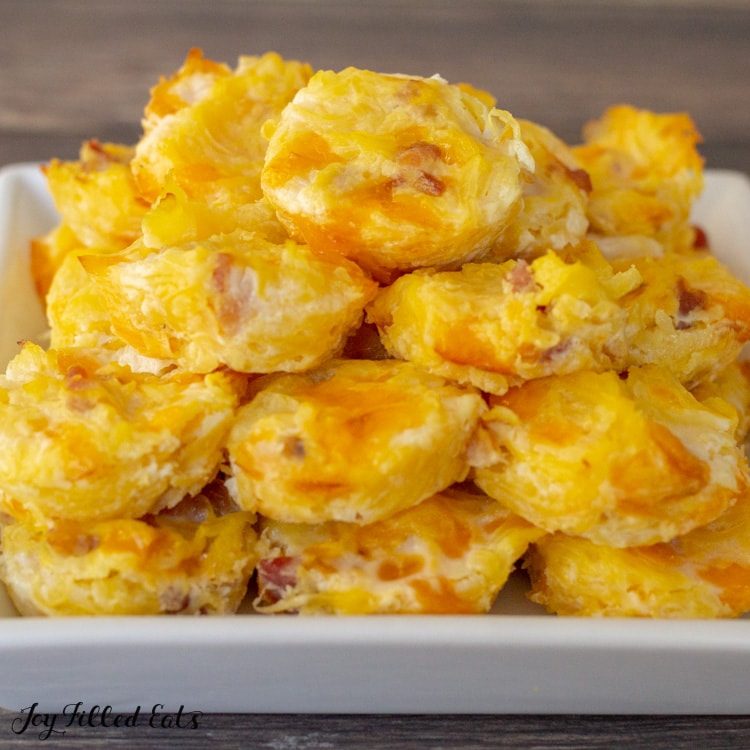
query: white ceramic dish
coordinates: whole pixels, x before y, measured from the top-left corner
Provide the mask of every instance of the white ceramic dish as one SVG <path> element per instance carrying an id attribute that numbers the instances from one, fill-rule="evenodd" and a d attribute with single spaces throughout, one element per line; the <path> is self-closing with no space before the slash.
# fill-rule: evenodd
<path id="1" fill-rule="evenodd" d="M 0 597 L 0 706 L 17 712 L 37 703 L 36 712 L 59 712 L 81 700 L 81 710 L 107 706 L 118 712 L 150 711 L 158 703 L 167 711 L 240 712 L 421 713 L 750 713 L 750 621 L 712 621 L 599 620 L 549 617 L 524 601 L 522 580 L 512 580 L 489 617 L 422 616 L 315 618 L 242 616 L 209 618 L 19 618 L 5 595 Z M 44 327 L 43 313 L 35 301 L 28 271 L 28 239 L 54 226 L 56 216 L 37 165 L 18 165 L 0 169 L 0 358 L 6 360 L 15 352 L 17 339 L 35 337 Z M 717 253 L 742 278 L 750 282 L 750 179 L 734 172 L 708 172 L 705 192 L 695 209 L 695 220 L 707 230 Z"/>

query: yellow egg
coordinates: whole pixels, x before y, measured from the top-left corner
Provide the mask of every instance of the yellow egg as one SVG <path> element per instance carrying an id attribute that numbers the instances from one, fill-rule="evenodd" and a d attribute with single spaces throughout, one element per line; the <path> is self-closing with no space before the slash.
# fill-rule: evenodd
<path id="1" fill-rule="evenodd" d="M 551 250 L 559 251 L 566 247 L 578 245 L 585 237 L 589 228 L 587 209 L 591 183 L 588 173 L 582 168 L 569 146 L 547 128 L 537 123 L 519 119 L 521 138 L 528 147 L 535 162 L 534 177 L 522 184 L 522 207 L 499 238 L 491 255 L 492 259 L 501 260 L 513 257 L 534 258 Z"/>
<path id="2" fill-rule="evenodd" d="M 141 354 L 114 333 L 110 317 L 100 292 L 94 281 L 84 268 L 79 258 L 80 250 L 70 252 L 57 271 L 46 298 L 47 306 L 46 311 L 50 329 L 49 334 L 50 347 L 55 350 L 74 349 L 87 349 L 90 357 L 101 363 L 112 362 L 128 367 L 134 372 L 148 372 L 157 374 L 173 368 L 173 362 L 148 357 Z"/>
<path id="3" fill-rule="evenodd" d="M 217 372 L 206 376 L 177 374 L 160 377 L 133 373 L 130 368 L 100 362 L 86 350 L 45 351 L 28 343 L 9 365 L 0 390 L 0 510 L 18 519 L 47 517 L 77 520 L 101 520 L 122 517 L 135 518 L 176 504 L 187 494 L 195 494 L 215 476 L 222 460 L 222 450 L 245 380 L 234 374 Z"/>
<path id="4" fill-rule="evenodd" d="M 394 272 L 432 265 L 454 266 L 486 255 L 519 207 L 523 175 L 533 170 L 533 161 L 520 136 L 518 124 L 510 114 L 491 107 L 465 87 L 448 84 L 444 79 L 382 74 L 349 67 L 341 72 L 318 71 L 268 130 L 270 138 L 261 180 L 264 193 L 292 235 L 317 250 L 342 253 L 381 279 L 388 279 Z"/>
<path id="5" fill-rule="evenodd" d="M 252 233 L 236 232 L 229 235 L 218 235 L 208 240 L 155 249 L 135 245 L 120 255 L 83 257 L 82 262 L 94 280 L 117 335 L 146 357 L 169 360 L 191 372 L 206 373 L 224 365 L 244 373 L 293 372 L 315 367 L 341 351 L 349 334 L 361 324 L 364 306 L 375 294 L 376 286 L 355 264 L 338 257 L 323 257 L 289 240 L 278 245 Z"/>
<path id="6" fill-rule="evenodd" d="M 267 143 L 260 129 L 267 119 L 277 117 L 299 88 L 305 85 L 313 71 L 307 64 L 283 60 L 276 52 L 259 56 L 241 56 L 234 71 L 224 65 L 203 60 L 199 52 L 193 51 L 181 69 L 154 89 L 146 111 L 144 134 L 137 144 L 132 169 L 137 184 L 142 193 L 153 201 L 158 197 L 164 184 L 171 180 L 193 198 L 215 203 L 236 205 L 255 201 L 261 197 L 260 176 Z"/>
<path id="7" fill-rule="evenodd" d="M 750 340 L 750 290 L 711 254 L 703 251 L 670 253 L 658 258 L 644 257 L 612 262 L 615 268 L 636 268 L 644 283 L 629 295 L 622 298 L 622 304 L 627 316 L 625 335 L 628 342 L 628 352 L 624 365 L 629 366 L 653 363 L 667 368 L 690 389 L 715 377 L 736 360 L 744 344 Z"/>
<path id="8" fill-rule="evenodd" d="M 150 203 L 140 195 L 132 176 L 130 165 L 134 151 L 132 147 L 119 144 L 106 143 L 90 140 L 82 145 L 79 161 L 64 161 L 53 159 L 44 169 L 48 188 L 63 221 L 84 246 L 92 248 L 113 249 L 123 249 L 139 236 L 141 220 Z"/>
<path id="9" fill-rule="evenodd" d="M 731 363 L 720 371 L 713 380 L 703 382 L 691 392 L 701 403 L 715 397 L 730 404 L 736 409 L 738 417 L 736 436 L 738 442 L 742 443 L 747 439 L 750 428 L 750 360 L 739 360 Z"/>
<path id="10" fill-rule="evenodd" d="M 486 613 L 529 543 L 544 534 L 488 497 L 449 489 L 387 519 L 367 525 L 333 522 L 318 524 L 297 524 L 263 520 L 259 546 L 258 582 L 260 594 L 254 605 L 261 613 L 296 612 L 303 614 L 472 614 Z"/>
<path id="11" fill-rule="evenodd" d="M 684 113 L 663 114 L 624 105 L 608 108 L 599 119 L 588 123 L 584 130 L 584 142 L 572 149 L 578 161 L 591 177 L 592 188 L 587 211 L 593 232 L 609 237 L 636 235 L 652 238 L 673 249 L 691 247 L 694 241 L 694 232 L 688 221 L 693 202 L 703 188 L 702 159 L 695 148 L 701 137 L 690 117 Z M 613 244 L 613 252 L 617 253 L 617 245 Z"/>
<path id="12" fill-rule="evenodd" d="M 92 252 L 114 252 L 124 249 L 140 235 L 141 221 L 150 203 L 140 195 L 131 172 L 130 163 L 133 153 L 133 147 L 90 140 L 81 145 L 79 161 L 52 160 L 43 168 L 47 186 L 61 220 L 48 234 L 33 239 L 31 243 L 31 272 L 39 298 L 43 302 L 56 272 L 68 253 L 85 248 Z"/>
<path id="13" fill-rule="evenodd" d="M 385 348 L 394 356 L 411 361 L 429 371 L 498 394 L 526 380 L 585 369 L 603 370 L 617 368 L 625 357 L 626 341 L 623 334 L 626 317 L 619 300 L 641 284 L 638 272 L 629 269 L 617 274 L 604 262 L 594 266 L 574 259 L 569 263 L 552 251 L 528 264 L 525 260 L 465 265 L 460 271 L 436 272 L 415 272 L 403 276 L 381 292 L 367 310 L 368 320 L 377 325 Z"/>
<path id="14" fill-rule="evenodd" d="M 711 523 L 666 543 L 619 549 L 608 548 L 585 539 L 556 534 L 540 539 L 527 557 L 526 565 L 532 580 L 531 599 L 560 615 L 591 616 L 681 618 L 736 617 L 750 610 L 750 496 L 745 488 L 733 506 Z"/>
<path id="15" fill-rule="evenodd" d="M 664 369 L 648 366 L 631 369 L 623 379 L 613 372 L 593 373 L 589 371 L 531 381 L 491 400 L 491 408 L 483 418 L 495 455 L 476 468 L 476 482 L 485 492 L 531 522 L 550 532 L 561 531 L 614 547 L 650 544 L 669 540 L 715 519 L 737 499 L 747 480 L 747 461 L 735 438 L 737 411 L 720 398 L 699 402 Z"/>
<path id="16" fill-rule="evenodd" d="M 362 523 L 377 521 L 412 505 L 466 477 L 468 470 L 468 450 L 485 402 L 475 390 L 456 387 L 407 363 L 394 361 L 340 360 L 302 374 L 271 377 L 254 385 L 258 390 L 250 402 L 241 408 L 227 444 L 241 506 L 277 520 L 312 523 L 334 520 Z"/>
<path id="17" fill-rule="evenodd" d="M 0 575 L 19 611 L 26 615 L 146 615 L 169 614 L 230 614 L 236 611 L 245 595 L 257 558 L 253 515 L 245 512 L 222 513 L 205 495 L 183 501 L 168 513 L 136 519 L 114 519 L 94 521 L 62 520 L 41 524 L 17 522 L 4 526 L 2 532 L 3 555 L 0 559 Z"/>
<path id="18" fill-rule="evenodd" d="M 32 238 L 29 244 L 29 268 L 37 296 L 44 309 L 49 290 L 57 273 L 69 254 L 85 249 L 85 245 L 75 235 L 67 224 L 61 222 L 46 234 Z"/>

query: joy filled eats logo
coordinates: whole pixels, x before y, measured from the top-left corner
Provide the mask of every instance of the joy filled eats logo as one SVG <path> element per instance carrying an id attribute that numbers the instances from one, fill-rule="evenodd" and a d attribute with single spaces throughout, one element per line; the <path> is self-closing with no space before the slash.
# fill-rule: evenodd
<path id="1" fill-rule="evenodd" d="M 87 709 L 80 701 L 64 706 L 61 713 L 44 713 L 38 711 L 38 702 L 19 710 L 22 716 L 15 717 L 11 723 L 11 729 L 14 734 L 37 733 L 40 740 L 45 740 L 54 735 L 58 736 L 65 735 L 68 728 L 77 727 L 105 728 L 114 727 L 130 728 L 138 726 L 147 726 L 156 729 L 198 729 L 202 711 L 186 711 L 183 704 L 175 711 L 168 711 L 163 704 L 158 703 L 145 710 L 139 705 L 130 713 L 116 713 L 110 705 L 104 706 L 95 705 Z"/>

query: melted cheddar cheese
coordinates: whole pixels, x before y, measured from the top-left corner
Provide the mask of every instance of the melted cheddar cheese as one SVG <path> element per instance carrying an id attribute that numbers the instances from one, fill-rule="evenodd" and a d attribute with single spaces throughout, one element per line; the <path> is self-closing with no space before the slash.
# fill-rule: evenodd
<path id="1" fill-rule="evenodd" d="M 485 403 L 474 389 L 461 388 L 423 372 L 411 364 L 392 360 L 370 361 L 340 360 L 308 373 L 276 377 L 254 383 L 257 393 L 239 412 L 228 441 L 228 452 L 237 482 L 240 506 L 277 520 L 312 523 L 334 520 L 363 523 L 381 520 L 467 477 L 469 448 Z"/>
<path id="2" fill-rule="evenodd" d="M 452 489 L 429 498 L 415 506 L 368 525 L 331 522 L 320 524 L 296 524 L 263 520 L 259 546 L 259 595 L 254 607 L 262 612 L 298 612 L 304 614 L 440 613 L 466 614 L 487 612 L 528 544 L 544 534 L 488 497 Z"/>

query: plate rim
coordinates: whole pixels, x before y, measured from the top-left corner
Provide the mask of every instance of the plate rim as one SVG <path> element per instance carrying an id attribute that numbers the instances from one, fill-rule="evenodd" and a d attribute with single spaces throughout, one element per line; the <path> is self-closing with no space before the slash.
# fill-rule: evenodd
<path id="1" fill-rule="evenodd" d="M 545 614 L 497 614 L 484 615 L 331 615 L 296 617 L 281 615 L 232 615 L 201 617 L 132 616 L 23 617 L 16 614 L 0 615 L 0 660 L 5 668 L 0 705 L 17 711 L 37 700 L 41 709 L 57 710 L 79 697 L 126 710 L 141 699 L 192 701 L 195 707 L 227 712 L 376 713 L 750 713 L 745 697 L 750 686 L 750 631 L 746 620 L 691 620 L 561 617 Z M 0 166 L 0 205 L 12 183 L 31 179 L 31 189 L 42 185 L 38 162 Z M 750 178 L 741 171 L 706 169 L 706 184 L 724 190 L 736 185 L 750 197 Z M 381 663 L 415 671 L 414 676 L 377 673 Z M 588 677 L 587 685 L 573 685 L 562 673 L 579 669 Z M 372 686 L 361 685 L 361 668 L 371 669 Z M 714 694 L 692 684 L 696 677 L 705 677 Z M 497 682 L 491 669 L 508 670 L 509 680 Z M 612 668 L 624 672 L 623 685 L 612 683 Z M 197 653 L 194 665 L 182 665 L 180 659 L 187 653 Z M 149 680 L 163 693 L 154 693 L 144 680 Z M 225 688 L 228 680 L 237 685 L 235 693 Z M 711 672 L 713 662 L 721 666 L 721 674 Z M 201 671 L 199 684 L 188 684 Z"/>

